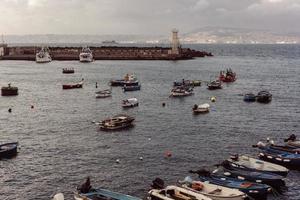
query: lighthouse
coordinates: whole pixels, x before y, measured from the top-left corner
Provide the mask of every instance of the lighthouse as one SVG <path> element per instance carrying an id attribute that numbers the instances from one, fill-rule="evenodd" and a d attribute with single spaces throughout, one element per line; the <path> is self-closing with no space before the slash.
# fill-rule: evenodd
<path id="1" fill-rule="evenodd" d="M 172 54 L 178 55 L 179 53 L 180 45 L 178 35 L 178 31 L 177 29 L 173 29 L 172 32 L 172 41 L 171 45 L 172 47 L 169 53 Z"/>

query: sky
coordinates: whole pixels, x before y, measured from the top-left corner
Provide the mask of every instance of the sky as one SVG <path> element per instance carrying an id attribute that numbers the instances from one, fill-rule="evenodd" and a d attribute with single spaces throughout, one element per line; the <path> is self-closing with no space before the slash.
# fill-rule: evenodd
<path id="1" fill-rule="evenodd" d="M 183 33 L 189 32 L 202 27 L 222 27 L 241 28 L 270 30 L 276 32 L 300 32 L 300 0 L 0 0 L 0 34 L 96 34 L 131 34 L 162 35 L 169 34 L 170 30 L 176 28 Z"/>

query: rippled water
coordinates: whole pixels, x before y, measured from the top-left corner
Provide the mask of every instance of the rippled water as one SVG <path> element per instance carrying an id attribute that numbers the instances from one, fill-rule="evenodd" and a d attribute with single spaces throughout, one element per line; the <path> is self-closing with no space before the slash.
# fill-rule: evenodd
<path id="1" fill-rule="evenodd" d="M 217 56 L 184 61 L 98 61 L 88 64 L 83 64 L 75 61 L 53 62 L 46 64 L 38 64 L 27 61 L 0 61 L 0 85 L 5 85 L 9 82 L 19 87 L 19 97 L 0 97 L 0 142 L 19 141 L 20 147 L 18 156 L 13 159 L 0 161 L 0 199 L 49 199 L 54 193 L 63 192 L 68 199 L 72 199 L 72 191 L 87 176 L 91 176 L 93 185 L 141 197 L 145 195 L 154 177 L 160 177 L 170 184 L 188 175 L 188 170 L 217 163 L 232 153 L 246 153 L 254 155 L 258 152 L 250 146 L 259 140 L 268 137 L 274 138 L 278 142 L 291 133 L 299 134 L 300 110 L 299 106 L 300 100 L 300 45 L 195 45 L 194 48 L 212 51 Z M 195 95 L 182 99 L 168 98 L 173 80 L 190 79 L 211 80 L 227 67 L 231 67 L 237 73 L 238 79 L 235 83 L 224 85 L 224 90 L 210 91 L 204 86 L 195 89 Z M 121 88 L 113 88 L 113 98 L 101 99 L 94 99 L 95 82 L 100 83 L 100 88 L 108 88 L 107 82 L 112 78 L 118 78 L 129 72 L 134 72 L 139 78 L 142 84 L 142 91 L 123 93 Z M 108 133 L 99 131 L 91 121 L 100 120 L 119 113 L 126 113 L 136 118 L 135 127 L 127 131 Z M 300 199 L 300 173 L 293 171 L 288 176 L 286 181 L 289 189 L 284 195 L 273 199 Z M 256 93 L 263 89 L 269 89 L 273 95 L 273 100 L 270 104 L 244 103 L 241 94 L 248 92 Z M 193 104 L 207 103 L 212 95 L 217 97 L 216 103 L 211 103 L 211 113 L 204 115 L 194 116 L 191 111 Z M 86 81 L 83 89 L 63 91 L 61 87 L 62 83 L 80 80 L 83 77 Z M 131 97 L 138 97 L 141 106 L 128 110 L 123 110 L 120 105 L 121 100 Z M 74 75 L 61 74 L 61 68 L 71 66 L 77 71 Z M 168 150 L 172 152 L 172 158 L 165 159 L 163 153 Z M 6 111 L 12 106 L 12 114 Z M 166 107 L 161 106 L 162 102 L 166 102 Z M 120 159 L 120 163 L 116 164 L 116 159 Z M 142 156 L 143 160 L 138 159 Z"/>

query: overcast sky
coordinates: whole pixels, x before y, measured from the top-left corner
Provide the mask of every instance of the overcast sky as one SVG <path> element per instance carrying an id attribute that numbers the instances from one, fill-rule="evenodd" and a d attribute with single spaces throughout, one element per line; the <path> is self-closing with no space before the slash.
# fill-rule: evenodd
<path id="1" fill-rule="evenodd" d="M 188 32 L 202 27 L 209 26 L 236 27 L 256 29 L 268 29 L 277 32 L 287 31 L 290 32 L 300 32 L 300 0 L 0 0 L 0 34 L 110 34 L 169 34 L 170 30 L 175 27 L 179 29 L 181 33 Z"/>

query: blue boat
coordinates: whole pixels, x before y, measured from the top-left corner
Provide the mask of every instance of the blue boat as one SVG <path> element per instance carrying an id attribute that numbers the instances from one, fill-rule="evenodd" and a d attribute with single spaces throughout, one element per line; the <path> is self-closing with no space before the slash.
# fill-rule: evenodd
<path id="1" fill-rule="evenodd" d="M 255 95 L 252 93 L 248 93 L 244 95 L 244 101 L 247 102 L 255 102 L 256 100 L 256 95 Z"/>
<path id="2" fill-rule="evenodd" d="M 7 143 L 0 145 L 0 159 L 5 158 L 9 158 L 14 157 L 17 153 L 18 142 L 13 142 L 11 143 Z"/>
<path id="3" fill-rule="evenodd" d="M 255 199 L 262 200 L 266 200 L 267 198 L 268 193 L 271 191 L 271 187 L 265 184 L 256 183 L 238 179 L 224 176 L 225 175 L 220 175 L 208 172 L 209 171 L 203 170 L 200 170 L 196 171 L 191 171 L 189 172 L 196 173 L 199 175 L 199 179 L 204 182 L 204 181 L 208 181 L 209 183 L 226 187 L 237 189 L 245 193 L 249 196 Z"/>
<path id="4" fill-rule="evenodd" d="M 259 153 L 259 155 L 258 155 L 260 159 L 270 162 L 284 166 L 290 169 L 300 170 L 300 154 L 286 153 L 283 152 L 279 153 L 274 152 L 270 151 L 266 151 Z"/>
<path id="5" fill-rule="evenodd" d="M 141 85 L 133 85 L 129 86 L 125 85 L 124 86 L 123 88 L 124 92 L 129 91 L 136 91 L 141 89 Z"/>

